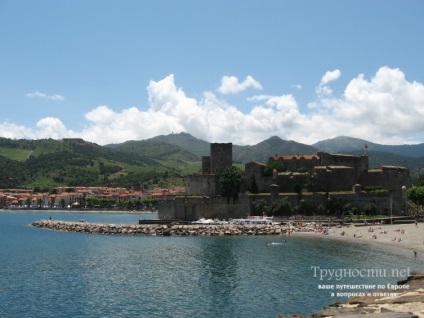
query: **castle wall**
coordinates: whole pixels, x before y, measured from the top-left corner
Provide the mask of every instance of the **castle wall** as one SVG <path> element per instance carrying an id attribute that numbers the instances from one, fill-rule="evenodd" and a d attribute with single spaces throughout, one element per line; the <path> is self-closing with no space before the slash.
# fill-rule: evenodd
<path id="1" fill-rule="evenodd" d="M 358 183 L 358 179 L 355 173 L 355 170 L 349 167 L 334 167 L 336 166 L 329 167 L 319 166 L 314 169 L 315 176 L 313 179 L 313 186 L 312 191 L 350 191 L 354 185 Z"/>
<path id="2" fill-rule="evenodd" d="M 176 197 L 172 200 L 166 200 L 160 204 L 158 216 L 160 218 L 174 218 L 189 221 L 197 220 L 201 218 L 212 219 L 217 219 L 244 218 L 249 215 L 249 198 L 245 195 L 241 195 L 235 205 L 232 200 L 227 204 L 227 198 L 223 197 L 213 197 L 215 198 L 194 196 Z"/>
<path id="3" fill-rule="evenodd" d="M 390 214 L 391 209 L 394 215 L 401 213 L 403 207 L 401 201 L 390 200 L 390 195 L 387 193 L 380 195 L 370 195 L 363 193 L 358 194 L 352 191 L 353 192 L 334 193 L 333 191 L 330 195 L 334 198 L 339 198 L 354 205 L 360 209 L 371 203 L 375 204 L 377 208 L 378 214 Z M 318 206 L 323 203 L 327 197 L 325 193 L 305 192 L 301 194 L 303 200 L 307 200 Z M 298 195 L 295 193 L 284 193 L 280 192 L 274 200 L 278 200 L 286 197 L 293 207 L 298 204 Z M 249 195 L 250 201 L 250 211 L 253 211 L 253 203 L 255 200 L 264 199 L 269 205 L 273 199 L 271 195 L 267 194 L 258 194 L 256 195 Z M 301 210 L 299 214 L 302 214 Z"/>
<path id="4" fill-rule="evenodd" d="M 392 199 L 394 206 L 401 211 L 407 209 L 405 196 L 402 192 L 402 187 L 411 188 L 411 182 L 409 169 L 401 167 L 384 166 L 379 169 L 373 169 L 368 171 L 363 174 L 360 180 L 361 184 L 365 187 L 370 186 L 379 186 L 390 191 L 390 195 Z"/>
<path id="5" fill-rule="evenodd" d="M 338 154 L 331 154 L 322 152 L 318 152 L 320 159 L 320 166 L 341 166 L 353 168 L 355 173 L 356 177 L 359 177 L 362 173 L 368 169 L 368 156 L 357 156 Z"/>
<path id="6" fill-rule="evenodd" d="M 232 166 L 232 143 L 210 143 L 210 173 L 215 174 L 221 174 L 227 167 Z"/>
<path id="7" fill-rule="evenodd" d="M 284 193 L 280 192 L 277 197 L 274 198 L 269 194 L 241 195 L 236 205 L 231 201 L 227 205 L 227 198 L 223 197 L 214 197 L 216 198 L 193 196 L 177 197 L 161 202 L 158 215 L 159 218 L 174 218 L 189 221 L 197 220 L 203 217 L 206 218 L 216 219 L 245 218 L 250 215 L 254 215 L 253 204 L 255 200 L 263 199 L 269 204 L 273 200 L 278 200 L 287 197 L 292 206 L 298 205 L 298 195 L 295 193 Z M 390 211 L 393 211 L 393 215 L 400 214 L 403 207 L 401 201 L 390 200 L 390 195 L 387 193 L 380 195 L 370 195 L 363 193 L 358 194 L 353 192 L 331 193 L 331 197 L 341 199 L 352 204 L 360 209 L 370 203 L 376 204 L 378 214 L 386 214 L 390 215 Z M 325 193 L 316 193 L 308 192 L 303 194 L 303 199 L 308 200 L 318 206 L 324 202 L 326 198 Z"/>
<path id="8" fill-rule="evenodd" d="M 258 193 L 264 192 L 268 192 L 269 190 L 269 185 L 271 184 L 268 179 L 272 180 L 272 178 L 263 177 L 263 171 L 265 167 L 265 165 L 260 163 L 254 162 L 250 162 L 246 164 L 245 165 L 245 181 L 246 189 L 244 190 L 250 190 L 252 183 L 254 178 L 258 188 Z"/>
<path id="9" fill-rule="evenodd" d="M 219 195 L 218 183 L 219 177 L 216 175 L 212 175 L 194 174 L 186 177 L 186 187 L 188 195 L 196 195 L 209 196 L 213 197 Z"/>
<path id="10" fill-rule="evenodd" d="M 302 190 L 307 181 L 307 177 L 305 173 L 280 173 L 282 174 L 278 174 L 277 178 L 274 182 L 280 186 L 280 192 L 285 192 L 292 193 L 296 192 L 297 187 L 298 187 Z"/>
<path id="11" fill-rule="evenodd" d="M 402 186 L 411 187 L 411 182 L 410 178 L 409 169 L 400 167 L 384 166 L 379 169 L 374 169 L 364 172 L 360 179 L 360 183 L 364 186 L 380 186 L 386 189 L 395 191 L 400 190 Z"/>
<path id="12" fill-rule="evenodd" d="M 211 165 L 210 156 L 202 156 L 202 174 L 211 174 Z"/>

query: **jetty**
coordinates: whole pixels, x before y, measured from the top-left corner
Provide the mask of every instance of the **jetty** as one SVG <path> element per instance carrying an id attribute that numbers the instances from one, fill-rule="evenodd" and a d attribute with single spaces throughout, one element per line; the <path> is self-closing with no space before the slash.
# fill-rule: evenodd
<path id="1" fill-rule="evenodd" d="M 159 236 L 192 236 L 201 235 L 208 236 L 231 235 L 281 235 L 290 231 L 290 227 L 282 225 L 238 225 L 234 224 L 214 225 L 180 224 L 159 224 L 155 223 L 151 224 L 106 224 L 82 222 L 74 222 L 55 220 L 42 220 L 32 223 L 32 226 L 41 228 L 71 232 L 102 234 L 152 235 Z"/>

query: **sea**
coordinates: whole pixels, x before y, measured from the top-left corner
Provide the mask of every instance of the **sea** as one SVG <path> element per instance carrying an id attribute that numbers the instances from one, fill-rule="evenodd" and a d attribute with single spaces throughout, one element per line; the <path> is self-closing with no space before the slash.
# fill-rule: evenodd
<path id="1" fill-rule="evenodd" d="M 292 314 L 311 314 L 334 302 L 347 299 L 347 292 L 365 292 L 364 286 L 389 286 L 406 277 L 409 273 L 423 268 L 422 259 L 415 258 L 410 251 L 392 250 L 388 248 L 345 242 L 314 236 L 191 236 L 177 237 L 89 234 L 65 232 L 37 228 L 30 226 L 33 221 L 50 218 L 60 220 L 120 224 L 137 224 L 140 219 L 156 218 L 158 214 L 88 212 L 14 211 L 0 213 L 0 317 L 235 317 L 275 317 Z"/>

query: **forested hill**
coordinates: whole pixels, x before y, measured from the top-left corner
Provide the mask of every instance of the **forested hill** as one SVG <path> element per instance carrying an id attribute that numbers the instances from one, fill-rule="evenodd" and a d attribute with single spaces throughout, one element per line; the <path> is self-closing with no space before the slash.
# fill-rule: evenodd
<path id="1" fill-rule="evenodd" d="M 134 187 L 154 185 L 168 186 L 168 183 L 181 184 L 184 176 L 199 169 L 200 165 L 197 157 L 191 154 L 184 158 L 188 162 L 183 162 L 176 153 L 165 159 L 161 158 L 160 151 L 156 151 L 152 157 L 148 151 L 144 152 L 121 151 L 117 149 L 102 146 L 79 139 L 71 139 L 55 140 L 51 139 L 33 140 L 13 140 L 5 138 L 0 138 L 0 168 L 2 172 L 0 176 L 0 188 L 31 187 L 49 191 L 58 186 L 107 186 Z M 162 148 L 169 152 L 169 147 Z"/>
<path id="2" fill-rule="evenodd" d="M 211 145 L 186 133 L 159 136 L 145 140 L 127 142 L 102 146 L 76 138 L 59 140 L 48 139 L 32 140 L 14 140 L 0 137 L 0 188 L 29 187 L 43 189 L 51 189 L 58 186 L 115 186 L 126 187 L 183 185 L 186 176 L 201 169 L 201 156 L 209 155 Z M 311 154 L 320 151 L 358 155 L 368 154 L 371 168 L 386 165 L 402 166 L 410 169 L 413 174 L 420 173 L 424 164 L 423 145 L 391 146 L 382 146 L 367 141 L 348 137 L 340 137 L 310 145 L 284 140 L 275 136 L 254 145 L 248 146 L 233 145 L 233 161 L 243 164 L 251 161 L 266 162 L 271 155 Z M 399 154 L 403 148 L 407 152 Z"/>

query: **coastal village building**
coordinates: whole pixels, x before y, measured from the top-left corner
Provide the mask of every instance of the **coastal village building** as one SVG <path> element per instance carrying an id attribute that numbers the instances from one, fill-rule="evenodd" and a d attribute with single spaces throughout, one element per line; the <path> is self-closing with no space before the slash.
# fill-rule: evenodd
<path id="1" fill-rule="evenodd" d="M 411 186 L 409 169 L 396 166 L 386 166 L 370 169 L 367 155 L 358 156 L 320 152 L 309 155 L 280 156 L 277 154 L 269 158 L 268 162 L 279 161 L 283 163 L 286 168 L 286 172 L 280 172 L 274 171 L 271 176 L 263 173 L 267 164 L 253 161 L 245 164 L 244 181 L 238 201 L 233 204 L 227 204 L 227 199 L 220 196 L 221 192 L 219 188 L 219 174 L 227 167 L 232 165 L 232 143 L 221 144 L 211 143 L 210 156 L 202 158 L 202 172 L 187 177 L 187 196 L 172 199 L 163 201 L 159 208 L 159 217 L 174 218 L 186 220 L 195 220 L 202 217 L 224 219 L 246 217 L 252 214 L 253 202 L 258 199 L 263 199 L 268 202 L 281 198 L 287 197 L 294 207 L 298 203 L 300 190 L 303 197 L 319 205 L 328 196 L 339 197 L 359 208 L 373 202 L 380 213 L 388 214 L 392 212 L 399 213 L 406 210 L 405 190 Z M 364 190 L 368 188 L 381 189 L 382 191 L 369 193 Z M 254 182 L 259 193 L 248 193 L 253 187 Z"/>
<path id="2" fill-rule="evenodd" d="M 44 208 L 59 207 L 63 201 L 67 207 L 78 207 L 82 199 L 92 198 L 116 200 L 118 202 L 135 202 L 139 200 L 154 199 L 161 201 L 167 196 L 173 196 L 186 192 L 185 187 L 157 188 L 150 190 L 145 189 L 141 191 L 129 190 L 124 188 L 104 187 L 59 187 L 55 189 L 55 194 L 43 193 L 33 193 L 31 189 L 18 189 L 0 190 L 0 207 L 6 208 L 11 207 L 19 208 L 38 207 Z"/>

